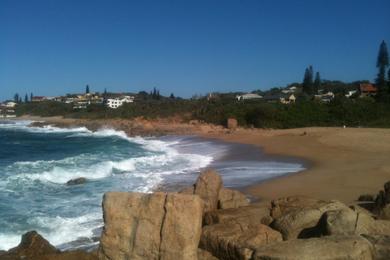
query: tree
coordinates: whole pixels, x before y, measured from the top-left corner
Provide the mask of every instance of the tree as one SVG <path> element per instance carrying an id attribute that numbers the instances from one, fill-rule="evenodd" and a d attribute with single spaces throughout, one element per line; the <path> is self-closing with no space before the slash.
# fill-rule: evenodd
<path id="1" fill-rule="evenodd" d="M 378 54 L 376 67 L 378 68 L 378 72 L 376 80 L 376 82 L 378 89 L 379 93 L 379 98 L 383 98 L 387 93 L 386 88 L 386 68 L 388 67 L 389 63 L 389 57 L 387 47 L 387 46 L 384 40 L 380 45 L 379 52 Z"/>
<path id="2" fill-rule="evenodd" d="M 105 87 L 103 95 L 103 104 L 106 104 L 107 102 L 107 91 Z"/>
<path id="3" fill-rule="evenodd" d="M 90 93 L 90 90 L 89 85 L 86 85 L 86 88 L 85 93 L 88 94 Z"/>
<path id="4" fill-rule="evenodd" d="M 315 94 L 318 93 L 318 92 L 321 87 L 321 81 L 320 74 L 321 73 L 317 72 L 315 77 L 314 84 L 314 92 Z"/>
<path id="5" fill-rule="evenodd" d="M 305 71 L 303 83 L 303 92 L 308 95 L 312 95 L 313 93 L 313 67 L 311 66 L 309 66 Z"/>
<path id="6" fill-rule="evenodd" d="M 170 99 L 175 99 L 175 97 L 173 93 L 170 94 Z"/>
<path id="7" fill-rule="evenodd" d="M 19 95 L 17 92 L 14 96 L 14 101 L 15 103 L 19 103 Z"/>
<path id="8" fill-rule="evenodd" d="M 30 100 L 32 103 L 33 97 L 33 93 L 30 93 Z"/>
<path id="9" fill-rule="evenodd" d="M 27 103 L 28 103 L 28 96 L 26 92 L 24 102 Z"/>

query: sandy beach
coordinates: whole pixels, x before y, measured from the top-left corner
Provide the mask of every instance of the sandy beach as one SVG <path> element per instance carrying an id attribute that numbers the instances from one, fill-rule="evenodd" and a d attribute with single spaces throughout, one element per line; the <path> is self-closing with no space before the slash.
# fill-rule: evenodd
<path id="1" fill-rule="evenodd" d="M 219 139 L 224 141 L 255 145 L 264 149 L 265 153 L 272 155 L 292 156 L 309 162 L 308 169 L 299 173 L 283 176 L 256 184 L 245 189 L 247 193 L 260 199 L 272 199 L 284 196 L 297 195 L 306 195 L 324 199 L 337 199 L 347 203 L 353 202 L 362 194 L 376 194 L 383 184 L 390 179 L 390 129 L 354 128 L 330 128 L 320 127 L 280 130 L 248 129 L 227 130 L 219 126 L 197 123 L 185 123 L 172 119 L 149 121 L 141 119 L 133 120 L 90 120 L 54 118 L 31 118 L 25 117 L 24 119 L 42 120 L 59 126 L 82 125 L 93 128 L 101 126 L 113 127 L 124 131 L 130 135 L 144 134 L 148 135 L 163 134 L 195 134 L 203 137 Z"/>
<path id="2" fill-rule="evenodd" d="M 325 199 L 337 199 L 347 203 L 353 202 L 362 194 L 376 194 L 383 184 L 390 179 L 390 129 L 344 128 L 303 128 L 301 129 L 277 130 L 251 130 L 239 129 L 230 134 L 223 135 L 217 134 L 207 134 L 207 136 L 234 142 L 238 142 L 260 146 L 269 154 L 292 156 L 303 158 L 311 162 L 310 168 L 299 173 L 276 178 L 252 186 L 246 189 L 249 194 L 264 199 L 272 199 L 284 196 L 297 195 L 305 195 Z"/>

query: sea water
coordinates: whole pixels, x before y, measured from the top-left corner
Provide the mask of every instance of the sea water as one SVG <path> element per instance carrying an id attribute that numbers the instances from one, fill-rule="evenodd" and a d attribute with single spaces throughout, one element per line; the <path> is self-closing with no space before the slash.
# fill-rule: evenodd
<path id="1" fill-rule="evenodd" d="M 36 230 L 54 245 L 61 249 L 92 248 L 97 245 L 103 223 L 101 203 L 103 194 L 108 191 L 127 191 L 150 192 L 161 186 L 175 188 L 191 184 L 201 170 L 207 167 L 214 167 L 221 173 L 226 186 L 234 187 L 248 185 L 264 179 L 302 170 L 303 164 L 296 162 L 286 162 L 268 159 L 260 160 L 244 156 L 228 157 L 244 147 L 235 146 L 192 137 L 177 137 L 153 138 L 129 137 L 123 132 L 110 129 L 103 129 L 93 132 L 84 127 L 64 129 L 51 126 L 39 127 L 30 127 L 30 121 L 0 121 L 0 250 L 6 250 L 19 244 L 22 233 L 32 230 Z M 67 185 L 68 181 L 82 176 L 87 179 L 86 183 L 78 185 Z"/>

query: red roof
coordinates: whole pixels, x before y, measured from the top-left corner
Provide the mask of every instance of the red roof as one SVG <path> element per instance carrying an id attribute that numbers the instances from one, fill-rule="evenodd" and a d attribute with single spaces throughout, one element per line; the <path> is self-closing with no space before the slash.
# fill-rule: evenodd
<path id="1" fill-rule="evenodd" d="M 371 92 L 375 93 L 377 92 L 377 88 L 372 84 L 366 83 L 364 84 L 360 84 L 360 91 L 363 92 Z"/>

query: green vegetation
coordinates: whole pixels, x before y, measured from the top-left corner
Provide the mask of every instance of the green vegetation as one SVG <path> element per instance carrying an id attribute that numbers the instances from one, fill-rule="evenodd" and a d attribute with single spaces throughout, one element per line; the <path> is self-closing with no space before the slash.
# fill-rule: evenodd
<path id="1" fill-rule="evenodd" d="M 337 81 L 321 80 L 320 73 L 316 71 L 315 78 L 312 65 L 305 69 L 303 83 L 293 83 L 283 88 L 272 88 L 268 91 L 258 90 L 252 92 L 266 97 L 282 95 L 289 92 L 293 86 L 297 102 L 290 104 L 282 104 L 275 99 L 249 100 L 237 101 L 236 96 L 241 92 L 233 93 L 214 93 L 207 97 L 194 96 L 191 100 L 178 98 L 172 93 L 169 97 L 163 97 L 155 87 L 150 93 L 142 91 L 137 94 L 134 103 L 127 103 L 115 110 L 105 107 L 106 99 L 115 94 L 104 90 L 102 104 L 92 104 L 84 109 L 74 109 L 74 105 L 56 101 L 28 102 L 27 93 L 23 104 L 20 95 L 15 94 L 14 100 L 19 103 L 16 109 L 17 115 L 29 114 L 39 116 L 60 116 L 76 118 L 98 119 L 111 118 L 120 118 L 131 119 L 137 117 L 151 118 L 179 117 L 185 120 L 196 119 L 205 122 L 221 125 L 225 125 L 228 118 L 232 117 L 236 118 L 241 126 L 263 128 L 291 128 L 313 126 L 336 126 L 363 127 L 390 127 L 390 70 L 386 71 L 389 66 L 389 60 L 386 43 L 382 42 L 380 46 L 377 62 L 378 73 L 376 83 L 379 91 L 377 95 L 372 97 L 359 97 L 359 85 L 370 81 L 359 81 L 348 83 Z M 314 99 L 315 94 L 333 92 L 336 98 L 323 101 Z M 344 96 L 350 91 L 356 91 L 353 95 Z M 90 88 L 87 84 L 85 93 L 89 93 Z M 34 98 L 31 92 L 30 101 Z"/>

